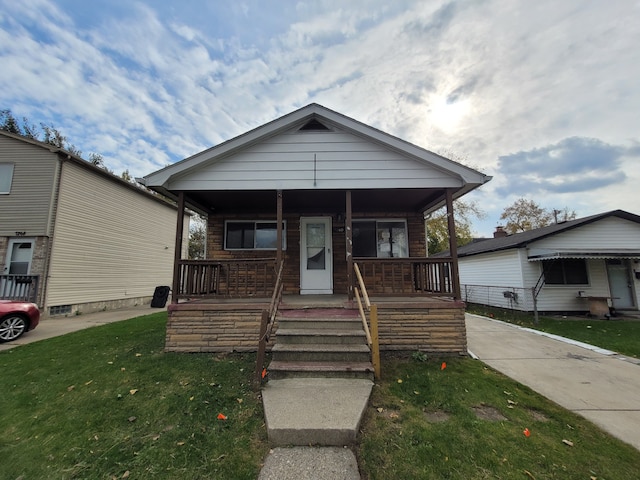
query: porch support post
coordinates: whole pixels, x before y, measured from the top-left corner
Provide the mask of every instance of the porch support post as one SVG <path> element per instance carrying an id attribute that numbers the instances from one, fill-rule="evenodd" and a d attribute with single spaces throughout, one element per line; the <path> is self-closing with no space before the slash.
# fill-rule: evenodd
<path id="1" fill-rule="evenodd" d="M 283 221 L 283 197 L 282 190 L 277 190 L 277 239 L 276 237 L 277 245 L 277 258 L 276 273 L 280 267 L 282 261 L 283 255 L 282 245 L 283 231 L 282 225 Z"/>
<path id="2" fill-rule="evenodd" d="M 453 193 L 452 189 L 446 189 L 446 202 L 448 226 L 450 256 L 452 260 L 451 277 L 454 299 L 459 300 L 461 297 L 459 275 L 458 265 L 457 244 L 454 216 L 453 203 Z"/>
<path id="3" fill-rule="evenodd" d="M 178 192 L 177 216 L 176 233 L 174 257 L 173 286 L 172 284 L 172 303 L 177 305 L 180 286 L 180 262 L 182 255 L 182 242 L 184 230 L 185 195 L 183 191 Z"/>
<path id="4" fill-rule="evenodd" d="M 354 296 L 353 273 L 354 269 L 353 264 L 353 240 L 352 217 L 352 202 L 351 191 L 347 189 L 346 194 L 345 231 L 346 239 L 346 249 L 347 271 L 348 299 L 353 300 Z"/>

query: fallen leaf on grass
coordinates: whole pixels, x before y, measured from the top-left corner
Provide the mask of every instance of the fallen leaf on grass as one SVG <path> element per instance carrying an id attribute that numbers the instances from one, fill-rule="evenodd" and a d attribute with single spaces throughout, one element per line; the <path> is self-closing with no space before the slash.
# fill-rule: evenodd
<path id="1" fill-rule="evenodd" d="M 189 401 L 193 401 L 195 397 L 193 396 L 192 395 L 189 399 Z"/>
<path id="2" fill-rule="evenodd" d="M 124 472 L 121 478 L 124 479 L 128 478 L 130 475 L 130 471 L 128 470 Z"/>
<path id="3" fill-rule="evenodd" d="M 526 437 L 530 437 L 531 433 L 529 429 L 527 428 L 525 428 L 523 432 L 523 433 Z"/>
<path id="4" fill-rule="evenodd" d="M 76 385 L 72 385 L 68 387 L 67 386 L 67 391 L 71 391 L 74 390 L 75 386 Z"/>
<path id="5" fill-rule="evenodd" d="M 120 370 L 124 372 L 126 369 L 125 367 L 121 367 L 121 369 Z"/>
<path id="6" fill-rule="evenodd" d="M 530 479 L 535 480 L 535 478 L 529 471 L 525 470 L 524 471 L 525 475 L 527 475 Z"/>
<path id="7" fill-rule="evenodd" d="M 137 419 L 137 417 L 133 416 L 132 416 L 128 418 L 128 421 L 132 423 L 136 421 Z"/>
<path id="8" fill-rule="evenodd" d="M 381 407 L 378 407 L 377 410 L 380 414 L 381 413 L 385 410 Z"/>
<path id="9" fill-rule="evenodd" d="M 398 383 L 400 384 L 404 382 L 403 381 L 402 379 L 398 379 L 397 382 Z"/>
<path id="10" fill-rule="evenodd" d="M 93 381 L 94 380 L 91 380 L 87 382 L 86 381 L 84 385 L 86 386 L 90 385 Z"/>
<path id="11" fill-rule="evenodd" d="M 138 391 L 138 389 L 132 389 L 129 391 L 130 395 L 135 395 Z"/>
<path id="12" fill-rule="evenodd" d="M 241 398 L 236 398 L 236 399 L 239 404 L 243 403 L 243 399 Z"/>
<path id="13" fill-rule="evenodd" d="M 517 402 L 511 401 L 513 400 L 508 399 L 507 401 L 509 405 L 517 405 Z"/>
<path id="14" fill-rule="evenodd" d="M 446 369 L 447 365 L 446 362 L 442 362 L 441 366 L 441 370 L 442 370 Z"/>
<path id="15" fill-rule="evenodd" d="M 399 415 L 396 413 L 391 413 L 390 415 L 389 413 L 389 418 L 396 419 L 394 418 L 399 418 Z"/>
<path id="16" fill-rule="evenodd" d="M 569 441 L 571 440 L 564 439 L 563 438 L 562 443 L 571 447 L 575 446 L 574 445 L 573 442 Z"/>
<path id="17" fill-rule="evenodd" d="M 140 353 L 136 353 L 135 355 L 136 357 L 140 357 L 143 355 Z"/>
<path id="18" fill-rule="evenodd" d="M 183 441 L 179 441 L 181 442 L 177 442 L 178 447 L 179 446 L 182 446 L 186 443 Z"/>
<path id="19" fill-rule="evenodd" d="M 217 419 L 220 420 L 226 420 L 227 418 L 228 417 L 221 413 L 220 413 L 217 415 Z"/>

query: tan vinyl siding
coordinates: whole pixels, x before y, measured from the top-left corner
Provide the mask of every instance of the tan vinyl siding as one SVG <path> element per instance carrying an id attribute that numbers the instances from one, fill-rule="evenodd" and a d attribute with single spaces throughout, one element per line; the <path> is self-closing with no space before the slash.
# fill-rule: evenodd
<path id="1" fill-rule="evenodd" d="M 218 189 L 223 190 L 264 189 L 267 181 L 271 188 L 294 189 L 314 187 L 314 155 L 316 188 L 375 188 L 387 186 L 392 180 L 396 188 L 457 187 L 461 186 L 460 180 L 425 163 L 355 135 L 343 132 L 291 132 L 279 135 L 203 167 L 191 174 L 187 173 L 171 183 L 170 190 L 183 190 Z"/>
<path id="2" fill-rule="evenodd" d="M 66 162 L 62 169 L 59 200 L 53 244 L 47 305 L 77 304 L 139 297 L 152 295 L 155 285 L 171 285 L 175 240 L 176 210 L 72 162 Z"/>
<path id="3" fill-rule="evenodd" d="M 17 232 L 24 232 L 24 236 L 31 237 L 48 235 L 49 213 L 53 194 L 57 155 L 43 148 L 10 137 L 0 136 L 0 163 L 14 163 L 14 169 L 10 194 L 0 194 L 0 236 L 15 236 Z"/>

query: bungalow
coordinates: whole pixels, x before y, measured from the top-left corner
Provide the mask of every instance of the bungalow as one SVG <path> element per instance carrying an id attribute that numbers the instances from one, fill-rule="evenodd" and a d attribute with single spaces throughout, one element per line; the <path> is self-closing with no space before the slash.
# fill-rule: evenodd
<path id="1" fill-rule="evenodd" d="M 178 351 L 212 351 L 257 350 L 262 310 L 278 310 L 276 336 L 284 341 L 284 318 L 306 316 L 319 325 L 319 317 L 358 315 L 357 299 L 364 288 L 380 310 L 379 339 L 381 348 L 418 350 L 466 354 L 463 304 L 460 299 L 455 251 L 451 257 L 431 261 L 426 255 L 424 214 L 446 205 L 451 214 L 453 200 L 487 182 L 490 177 L 314 103 L 140 179 L 148 187 L 176 200 L 181 210 L 187 206 L 208 216 L 206 260 L 188 261 L 176 256 L 166 349 Z M 176 252 L 180 252 L 181 223 L 178 219 Z M 290 330 L 301 330 L 297 323 Z"/>
<path id="2" fill-rule="evenodd" d="M 640 216 L 620 210 L 615 210 L 508 236 L 499 226 L 493 238 L 474 242 L 458 249 L 462 297 L 467 302 L 528 311 L 588 313 L 599 316 L 610 316 L 610 307 L 616 312 L 637 314 L 640 296 Z"/>
<path id="3" fill-rule="evenodd" d="M 156 286 L 171 283 L 175 241 L 174 237 L 176 206 L 60 148 L 0 130 L 0 257 L 3 269 L 0 273 L 0 298 L 27 300 L 37 303 L 45 315 L 67 315 L 148 303 Z"/>

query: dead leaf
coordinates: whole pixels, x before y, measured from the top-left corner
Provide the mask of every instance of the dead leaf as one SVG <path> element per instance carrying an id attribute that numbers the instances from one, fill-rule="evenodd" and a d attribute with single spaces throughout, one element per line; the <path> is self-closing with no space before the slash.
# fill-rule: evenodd
<path id="1" fill-rule="evenodd" d="M 87 382 L 83 385 L 87 386 L 90 385 L 93 381 L 94 380 L 91 380 Z"/>
<path id="2" fill-rule="evenodd" d="M 136 353 L 135 355 L 136 357 L 140 357 L 143 355 L 140 353 Z"/>
<path id="3" fill-rule="evenodd" d="M 524 472 L 530 479 L 535 480 L 535 478 L 529 471 L 525 470 L 524 471 Z"/>
<path id="4" fill-rule="evenodd" d="M 152 440 L 156 441 L 157 440 L 160 438 L 160 435 L 156 435 L 152 437 Z"/>
<path id="5" fill-rule="evenodd" d="M 121 478 L 124 479 L 128 478 L 130 475 L 130 471 L 128 470 L 124 472 Z"/>
<path id="6" fill-rule="evenodd" d="M 123 371 L 123 372 L 127 369 L 125 367 L 121 367 L 121 371 Z"/>
<path id="7" fill-rule="evenodd" d="M 236 399 L 239 404 L 242 404 L 243 403 L 243 399 L 242 398 L 238 398 Z"/>
<path id="8" fill-rule="evenodd" d="M 217 415 L 217 419 L 220 420 L 226 420 L 227 418 L 228 417 L 221 413 L 220 413 Z"/>
<path id="9" fill-rule="evenodd" d="M 132 416 L 128 418 L 128 421 L 132 423 L 136 421 L 137 419 L 137 417 L 136 416 Z"/>
<path id="10" fill-rule="evenodd" d="M 571 447 L 575 446 L 574 445 L 573 442 L 569 441 L 571 440 L 564 439 L 563 438 L 562 443 Z"/>
<path id="11" fill-rule="evenodd" d="M 68 387 L 67 386 L 67 391 L 71 391 L 74 390 L 75 386 L 76 385 L 72 385 Z"/>
<path id="12" fill-rule="evenodd" d="M 129 391 L 130 395 L 135 395 L 138 391 L 138 389 L 132 389 Z"/>
<path id="13" fill-rule="evenodd" d="M 389 418 L 396 419 L 394 418 L 399 418 L 399 415 L 396 413 L 391 413 L 390 415 L 389 413 Z"/>
<path id="14" fill-rule="evenodd" d="M 179 441 L 181 442 L 177 442 L 178 447 L 179 446 L 182 446 L 186 443 L 183 441 Z"/>
<path id="15" fill-rule="evenodd" d="M 517 405 L 517 402 L 511 401 L 513 400 L 508 399 L 507 401 L 509 405 Z"/>
<path id="16" fill-rule="evenodd" d="M 381 407 L 378 407 L 377 410 L 380 414 L 381 413 L 385 410 Z"/>
<path id="17" fill-rule="evenodd" d="M 416 395 L 419 395 L 419 392 L 418 391 L 414 391 L 415 396 Z"/>
<path id="18" fill-rule="evenodd" d="M 195 397 L 193 396 L 192 395 L 189 399 L 189 401 L 193 401 Z"/>
<path id="19" fill-rule="evenodd" d="M 398 379 L 397 382 L 398 383 L 400 384 L 404 382 L 403 381 L 402 379 Z"/>

